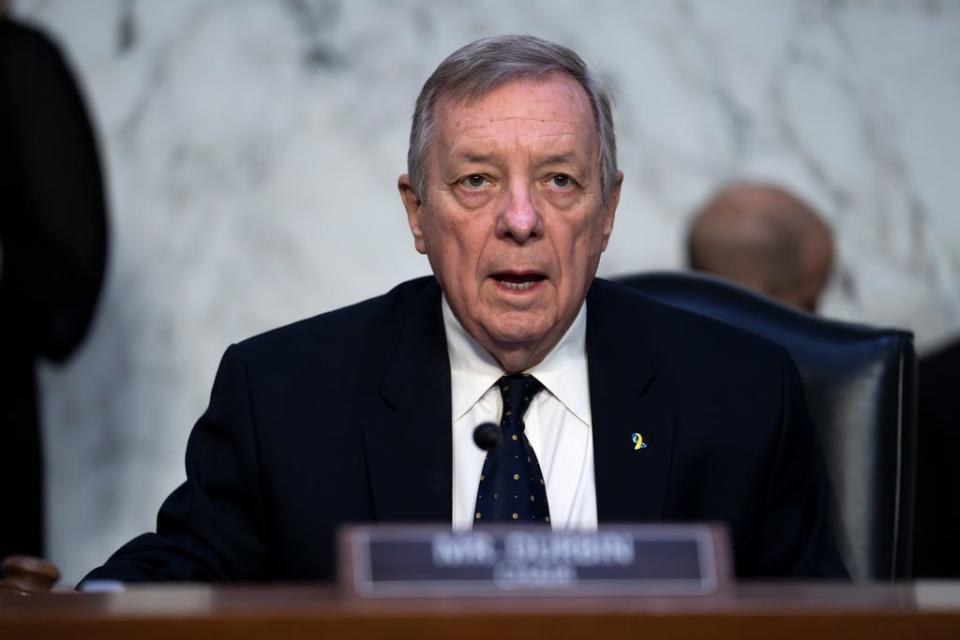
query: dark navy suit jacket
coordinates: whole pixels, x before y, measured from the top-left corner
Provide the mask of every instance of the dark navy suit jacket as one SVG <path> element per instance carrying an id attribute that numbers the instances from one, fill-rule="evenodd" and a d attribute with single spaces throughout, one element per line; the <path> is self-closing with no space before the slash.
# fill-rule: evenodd
<path id="1" fill-rule="evenodd" d="M 187 480 L 162 504 L 156 532 L 133 539 L 88 579 L 235 581 L 331 579 L 335 571 L 335 531 L 339 524 L 369 522 L 451 522 L 451 386 L 438 283 L 432 277 L 406 282 L 383 296 L 263 334 L 228 348 L 219 367 L 209 407 L 192 431 L 186 452 Z M 843 574 L 825 525 L 828 489 L 821 454 L 794 365 L 784 349 L 729 326 L 664 305 L 619 285 L 596 279 L 587 298 L 587 346 L 599 522 L 720 521 L 728 523 L 733 536 L 736 569 L 740 576 L 815 576 Z M 631 436 L 640 432 L 648 446 L 636 451 Z"/>

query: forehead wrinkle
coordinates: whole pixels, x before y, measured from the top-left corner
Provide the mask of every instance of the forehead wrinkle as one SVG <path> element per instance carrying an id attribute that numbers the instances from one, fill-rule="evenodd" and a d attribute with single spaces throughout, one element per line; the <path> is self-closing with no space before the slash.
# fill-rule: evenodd
<path id="1" fill-rule="evenodd" d="M 537 158 L 537 164 L 582 163 L 585 156 L 589 156 L 589 151 L 583 150 L 577 135 L 572 133 L 522 135 L 514 132 L 509 135 L 495 134 L 461 137 L 449 146 L 449 156 L 458 159 L 480 162 L 492 160 L 495 156 L 509 153 L 508 149 L 513 145 L 522 144 L 523 137 L 537 141 L 546 140 L 544 144 L 526 148 L 526 156 Z"/>
<path id="2" fill-rule="evenodd" d="M 581 133 L 582 128 L 567 120 L 549 119 L 514 116 L 483 119 L 467 116 L 452 124 L 449 128 L 449 136 L 494 137 L 503 137 L 503 132 L 471 135 L 472 131 L 483 130 L 509 123 L 513 125 L 513 135 L 522 132 L 533 137 L 542 137 L 568 135 L 578 137 Z M 526 123 L 535 123 L 528 128 L 519 126 Z M 540 129 L 548 129 L 545 131 L 537 131 Z"/>
<path id="3" fill-rule="evenodd" d="M 569 125 L 573 128 L 579 128 L 569 118 L 555 117 L 536 117 L 525 115 L 499 115 L 496 117 L 484 117 L 483 113 L 487 109 L 481 109 L 479 115 L 472 115 L 464 114 L 458 121 L 458 125 L 465 121 L 480 120 L 484 121 L 479 123 L 475 126 L 482 126 L 486 124 L 497 122 L 508 122 L 521 120 L 555 124 Z"/>

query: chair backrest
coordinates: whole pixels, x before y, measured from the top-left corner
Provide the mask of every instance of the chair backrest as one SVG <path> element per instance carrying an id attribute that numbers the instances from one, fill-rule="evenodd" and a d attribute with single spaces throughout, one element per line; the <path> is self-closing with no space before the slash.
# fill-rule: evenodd
<path id="1" fill-rule="evenodd" d="M 916 360 L 912 334 L 903 330 L 881 329 L 825 319 L 786 306 L 720 278 L 698 273 L 659 272 L 621 277 L 616 280 L 661 301 L 740 327 L 783 345 L 792 354 L 804 383 L 808 405 L 822 443 L 833 493 L 829 519 L 844 562 L 854 580 L 891 580 L 911 577 L 911 547 L 916 459 Z"/>

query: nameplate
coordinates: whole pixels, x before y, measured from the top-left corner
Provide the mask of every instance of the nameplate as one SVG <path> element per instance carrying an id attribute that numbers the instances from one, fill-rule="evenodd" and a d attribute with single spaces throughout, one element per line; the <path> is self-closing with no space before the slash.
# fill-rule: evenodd
<path id="1" fill-rule="evenodd" d="M 493 526 L 458 533 L 448 527 L 415 525 L 361 526 L 347 527 L 340 532 L 340 584 L 346 594 L 366 598 L 477 597 L 516 594 L 530 595 L 615 596 L 657 595 L 704 595 L 715 593 L 730 581 L 730 553 L 725 529 L 719 525 L 675 524 L 606 526 L 595 532 L 552 532 L 545 527 Z"/>

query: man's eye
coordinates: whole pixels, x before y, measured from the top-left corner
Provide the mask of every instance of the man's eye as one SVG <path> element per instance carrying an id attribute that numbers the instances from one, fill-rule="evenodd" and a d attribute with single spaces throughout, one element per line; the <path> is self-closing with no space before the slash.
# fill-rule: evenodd
<path id="1" fill-rule="evenodd" d="M 462 182 L 465 186 L 472 188 L 479 188 L 485 185 L 487 181 L 485 177 L 481 175 L 477 174 L 473 174 L 463 179 Z"/>
<path id="2" fill-rule="evenodd" d="M 572 181 L 570 177 L 566 175 L 562 174 L 555 174 L 551 179 L 553 186 L 564 189 L 572 185 Z"/>

